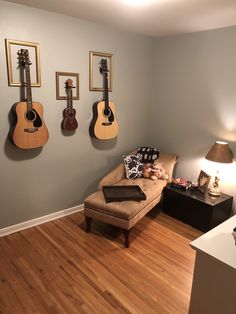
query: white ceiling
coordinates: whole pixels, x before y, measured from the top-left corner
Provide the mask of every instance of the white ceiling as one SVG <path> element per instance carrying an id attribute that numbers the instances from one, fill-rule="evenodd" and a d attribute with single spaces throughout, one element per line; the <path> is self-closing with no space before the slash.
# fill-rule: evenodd
<path id="1" fill-rule="evenodd" d="M 211 29 L 223 27 L 232 25 L 236 25 L 236 0 L 38 0 L 4 0 L 7 2 L 13 2 L 68 15 L 91 21 L 100 23 L 121 29 L 156 37 L 160 37 Z M 133 3 L 136 1 L 136 5 Z"/>

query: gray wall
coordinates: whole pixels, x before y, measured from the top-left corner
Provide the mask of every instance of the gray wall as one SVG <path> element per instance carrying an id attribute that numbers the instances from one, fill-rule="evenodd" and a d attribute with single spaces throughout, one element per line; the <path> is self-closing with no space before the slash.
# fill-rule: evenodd
<path id="1" fill-rule="evenodd" d="M 175 176 L 184 176 L 192 180 L 196 180 L 201 169 L 213 174 L 214 170 L 203 158 L 216 139 L 228 140 L 235 154 L 236 126 L 236 27 L 227 28 L 155 40 L 144 36 L 123 32 L 77 19 L 17 5 L 0 2 L 0 93 L 1 97 L 0 122 L 0 163 L 1 167 L 0 186 L 0 228 L 58 211 L 83 203 L 84 197 L 95 190 L 100 178 L 121 160 L 121 156 L 138 146 L 148 144 L 159 147 L 161 151 L 176 152 L 180 158 Z M 44 117 L 49 130 L 49 142 L 40 152 L 19 150 L 9 143 L 8 138 L 10 111 L 11 105 L 20 100 L 19 87 L 8 87 L 4 38 L 36 42 L 40 44 L 41 55 L 42 87 L 33 89 L 33 99 L 41 102 L 44 107 Z M 102 97 L 101 93 L 88 91 L 88 67 L 89 61 L 88 54 L 90 50 L 114 53 L 114 85 L 110 98 L 116 103 L 120 131 L 117 140 L 105 142 L 91 140 L 88 131 L 92 117 L 92 104 Z M 55 71 L 80 72 L 80 100 L 74 103 L 80 128 L 73 136 L 62 135 L 60 125 L 65 102 L 55 100 Z M 222 190 L 236 197 L 235 186 L 236 168 L 234 163 L 221 173 Z"/>
<path id="2" fill-rule="evenodd" d="M 236 27 L 229 27 L 220 29 L 160 39 L 156 39 L 155 58 L 155 89 L 153 94 L 152 119 L 152 126 L 149 144 L 158 146 L 163 150 L 176 152 L 180 158 L 176 173 L 177 177 L 185 177 L 191 180 L 196 180 L 201 169 L 211 174 L 215 174 L 217 164 L 205 161 L 204 157 L 216 140 L 223 140 L 228 141 L 232 150 L 236 154 L 236 147 L 235 143 L 236 137 Z M 236 196 L 236 167 L 234 163 L 224 167 L 220 166 L 222 191 Z"/>
<path id="3" fill-rule="evenodd" d="M 85 196 L 94 191 L 100 178 L 121 160 L 122 154 L 127 153 L 135 147 L 146 144 L 147 140 L 148 117 L 147 113 L 151 104 L 150 86 L 153 81 L 152 72 L 152 65 L 155 43 L 153 39 L 144 36 L 113 30 L 109 28 L 77 19 L 13 4 L 0 2 L 0 93 L 1 97 L 0 122 L 0 163 L 1 167 L 0 186 L 0 228 L 18 223 L 77 205 L 82 204 Z M 7 81 L 5 47 L 4 38 L 34 42 L 40 43 L 42 84 L 41 88 L 33 88 L 33 99 L 42 103 L 44 108 L 44 118 L 49 131 L 49 141 L 40 152 L 36 151 L 26 151 L 15 148 L 8 140 L 9 122 L 9 113 L 12 105 L 20 100 L 19 87 L 9 87 Z M 88 131 L 92 116 L 92 105 L 96 100 L 101 100 L 102 94 L 89 91 L 89 50 L 94 51 L 109 52 L 114 54 L 114 62 L 113 91 L 110 95 L 110 99 L 116 103 L 118 119 L 120 130 L 117 140 L 111 141 L 99 141 L 91 139 Z M 77 111 L 79 128 L 74 136 L 66 136 L 62 134 L 60 126 L 62 118 L 62 112 L 66 105 L 65 101 L 57 101 L 55 94 L 55 71 L 80 72 L 80 100 L 73 103 Z"/>

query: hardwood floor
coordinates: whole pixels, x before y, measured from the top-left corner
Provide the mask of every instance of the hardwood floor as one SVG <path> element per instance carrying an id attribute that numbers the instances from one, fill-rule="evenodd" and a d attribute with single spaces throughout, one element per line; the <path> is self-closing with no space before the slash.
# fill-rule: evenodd
<path id="1" fill-rule="evenodd" d="M 168 313 L 175 314 L 188 312 L 195 253 L 189 246 L 189 242 L 198 237 L 202 233 L 162 213 L 158 214 L 154 210 L 134 227 L 130 235 L 131 244 L 129 250 L 123 247 L 123 235 L 119 229 L 97 222 L 93 223 L 90 235 L 85 233 L 84 219 L 83 212 L 78 213 L 32 228 L 4 237 L 0 238 L 0 314 L 12 313 L 16 314 L 27 313 L 140 313 Z"/>

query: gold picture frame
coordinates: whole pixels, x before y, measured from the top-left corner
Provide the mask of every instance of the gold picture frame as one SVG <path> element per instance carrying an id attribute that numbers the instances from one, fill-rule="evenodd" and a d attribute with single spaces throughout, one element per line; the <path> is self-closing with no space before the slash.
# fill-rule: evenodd
<path id="1" fill-rule="evenodd" d="M 199 191 L 203 192 L 201 193 L 206 193 L 208 186 L 210 182 L 211 176 L 209 175 L 205 172 L 201 170 L 198 178 L 198 187 Z"/>
<path id="2" fill-rule="evenodd" d="M 109 69 L 108 76 L 108 91 L 111 92 L 112 90 L 112 60 L 113 54 L 109 53 L 90 51 L 89 54 L 89 90 L 92 91 L 104 91 L 103 82 L 103 77 L 100 72 L 100 65 L 101 59 L 107 59 L 108 71 Z"/>
<path id="3" fill-rule="evenodd" d="M 31 63 L 30 69 L 31 73 L 31 87 L 41 87 L 41 80 L 40 59 L 40 55 L 39 44 L 31 42 L 21 41 L 9 39 L 5 39 L 6 51 L 7 66 L 8 78 L 8 85 L 18 87 L 25 86 L 25 82 L 22 81 L 19 64 L 18 53 L 19 49 L 26 49 L 29 51 L 29 55 Z"/>
<path id="4" fill-rule="evenodd" d="M 56 99 L 59 100 L 66 100 L 68 97 L 66 93 L 65 84 L 68 79 L 71 79 L 74 83 L 74 87 L 76 87 L 72 89 L 73 96 L 72 99 L 75 100 L 79 100 L 79 73 L 65 72 L 56 72 Z"/>

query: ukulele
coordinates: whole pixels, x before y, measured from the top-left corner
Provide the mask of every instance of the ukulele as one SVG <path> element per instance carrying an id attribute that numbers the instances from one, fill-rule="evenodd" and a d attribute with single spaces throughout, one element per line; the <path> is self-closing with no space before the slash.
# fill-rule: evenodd
<path id="1" fill-rule="evenodd" d="M 67 109 L 66 107 L 63 111 L 63 116 L 62 127 L 64 130 L 71 131 L 75 131 L 78 127 L 78 123 L 75 117 L 76 113 L 76 111 L 73 107 L 73 93 L 72 95 L 73 81 L 70 79 L 69 78 L 66 82 L 67 101 Z"/>
<path id="2" fill-rule="evenodd" d="M 26 101 L 17 103 L 14 109 L 15 111 L 16 121 L 12 135 L 12 139 L 15 145 L 20 148 L 25 149 L 29 149 L 41 147 L 47 143 L 49 137 L 47 128 L 43 120 L 43 108 L 41 104 L 37 102 L 32 101 L 31 83 L 30 74 L 30 67 L 31 63 L 29 59 L 29 55 L 28 50 L 22 49 L 18 51 L 19 60 L 24 68 L 25 72 L 25 76 L 26 96 L 27 96 Z"/>
<path id="3" fill-rule="evenodd" d="M 93 133 L 96 138 L 103 140 L 111 139 L 116 137 L 118 133 L 119 127 L 116 119 L 115 104 L 109 100 L 108 87 L 108 73 L 109 71 L 107 67 L 107 60 L 102 58 L 101 63 L 100 71 L 103 76 L 104 93 L 104 97 L 103 101 L 94 104 L 94 119 L 95 121 L 93 127 Z"/>

